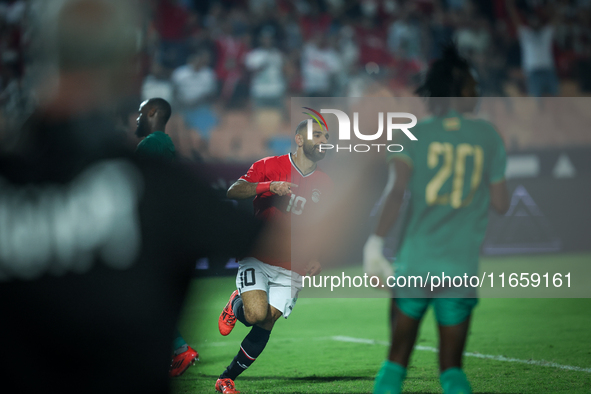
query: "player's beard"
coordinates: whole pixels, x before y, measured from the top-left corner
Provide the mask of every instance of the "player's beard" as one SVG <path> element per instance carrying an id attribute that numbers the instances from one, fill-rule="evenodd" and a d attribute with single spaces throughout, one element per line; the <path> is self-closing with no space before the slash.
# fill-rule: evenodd
<path id="1" fill-rule="evenodd" d="M 149 133 L 148 127 L 147 123 L 140 120 L 140 122 L 138 122 L 136 129 L 135 134 L 138 138 L 142 138 L 147 136 Z"/>
<path id="2" fill-rule="evenodd" d="M 320 145 L 314 145 L 312 142 L 308 141 L 304 144 L 303 149 L 304 153 L 307 158 L 314 162 L 321 160 L 325 157 L 326 151 L 322 151 L 321 153 L 320 149 L 319 151 Z"/>

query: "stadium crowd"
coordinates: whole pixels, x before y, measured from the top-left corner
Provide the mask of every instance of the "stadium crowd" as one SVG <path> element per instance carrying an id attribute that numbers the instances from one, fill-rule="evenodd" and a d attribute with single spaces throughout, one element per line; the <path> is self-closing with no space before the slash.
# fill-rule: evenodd
<path id="1" fill-rule="evenodd" d="M 542 49 L 548 73 L 531 73 L 531 53 L 540 58 L 540 52 L 531 51 L 531 35 L 521 34 L 509 14 L 506 0 L 292 0 L 236 0 L 214 1 L 180 0 L 138 0 L 148 14 L 142 35 L 141 69 L 137 83 L 137 94 L 120 113 L 122 129 L 134 130 L 137 102 L 152 97 L 161 97 L 172 103 L 174 112 L 168 131 L 183 157 L 194 159 L 248 160 L 266 154 L 278 154 L 287 150 L 291 140 L 288 122 L 289 97 L 360 97 L 375 82 L 394 96 L 410 96 L 422 72 L 440 53 L 441 44 L 454 39 L 462 54 L 471 60 L 477 71 L 483 95 L 493 97 L 537 95 L 582 96 L 591 91 L 591 0 L 512 0 L 524 25 L 554 26 L 547 35 L 549 45 Z M 6 123 L 29 107 L 24 50 L 28 30 L 23 22 L 28 1 L 0 1 L 0 57 L 2 122 Z"/>

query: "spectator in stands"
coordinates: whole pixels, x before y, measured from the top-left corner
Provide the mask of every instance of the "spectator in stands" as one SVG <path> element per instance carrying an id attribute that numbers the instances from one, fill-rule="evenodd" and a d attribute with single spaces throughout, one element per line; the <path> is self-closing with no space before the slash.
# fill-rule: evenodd
<path id="1" fill-rule="evenodd" d="M 347 73 L 351 73 L 355 72 L 356 67 L 358 64 L 360 53 L 360 49 L 355 39 L 355 30 L 351 24 L 347 24 L 339 30 L 338 43 L 338 49 L 344 69 Z"/>
<path id="2" fill-rule="evenodd" d="M 301 15 L 299 21 L 300 27 L 304 40 L 309 40 L 320 34 L 324 34 L 325 35 L 329 33 L 331 25 L 333 21 L 330 15 L 322 10 L 320 2 L 314 2 L 307 4 L 304 2 L 296 2 L 296 7 L 298 7 Z"/>
<path id="3" fill-rule="evenodd" d="M 201 50 L 190 57 L 187 64 L 176 69 L 173 73 L 171 78 L 174 85 L 176 98 L 176 103 L 183 114 L 187 126 L 198 131 L 202 138 L 208 140 L 212 129 L 216 126 L 218 121 L 216 116 L 211 107 L 217 91 L 216 80 L 214 71 L 209 67 L 210 59 L 209 51 Z"/>
<path id="4" fill-rule="evenodd" d="M 326 35 L 322 33 L 317 33 L 315 37 L 304 46 L 301 59 L 302 65 L 302 85 L 303 93 L 308 96 L 325 97 L 329 97 L 334 96 L 335 77 L 341 68 L 341 61 L 339 56 L 335 50 L 328 45 L 328 41 Z"/>
<path id="5" fill-rule="evenodd" d="M 392 90 L 403 90 L 409 86 L 416 85 L 416 81 L 413 81 L 425 67 L 423 63 L 417 59 L 406 55 L 406 51 L 407 41 L 403 41 L 400 46 L 398 51 L 390 60 L 387 71 L 389 78 L 389 85 Z"/>
<path id="6" fill-rule="evenodd" d="M 27 89 L 23 79 L 24 69 L 24 50 L 26 43 L 23 19 L 26 9 L 26 3 L 21 0 L 0 2 L 0 126 L 4 130 L 0 131 L 4 138 L 0 143 L 0 151 L 10 145 L 14 130 L 18 128 L 30 111 L 33 97 Z"/>
<path id="7" fill-rule="evenodd" d="M 260 47 L 250 52 L 246 55 L 245 63 L 248 70 L 252 72 L 250 92 L 255 108 L 262 108 L 269 107 L 274 108 L 283 108 L 283 99 L 286 88 L 286 82 L 283 70 L 284 64 L 284 57 L 282 53 L 276 46 L 274 41 L 275 31 L 272 27 L 267 27 L 261 31 L 260 38 Z"/>
<path id="8" fill-rule="evenodd" d="M 573 46 L 577 57 L 577 75 L 581 90 L 587 93 L 591 92 L 591 9 L 589 9 L 579 13 L 578 18 L 577 30 L 575 34 Z"/>
<path id="9" fill-rule="evenodd" d="M 361 24 L 356 30 L 356 34 L 359 44 L 359 61 L 363 67 L 369 63 L 375 63 L 381 66 L 385 65 L 390 61 L 390 56 L 387 45 L 386 34 L 384 30 L 376 21 L 374 17 L 363 17 Z"/>
<path id="10" fill-rule="evenodd" d="M 23 17 L 25 16 L 26 8 L 26 2 L 23 0 L 12 0 L 10 1 L 3 1 L 0 5 L 0 13 L 7 22 L 11 24 L 18 24 L 22 23 Z"/>
<path id="11" fill-rule="evenodd" d="M 279 18 L 276 14 L 278 10 L 276 8 L 278 7 L 272 7 L 267 5 L 265 9 L 259 15 L 258 13 L 252 24 L 251 33 L 253 39 L 251 43 L 253 48 L 262 46 L 261 40 L 263 32 L 272 32 L 274 46 L 281 50 L 285 50 L 284 44 L 286 40 L 284 28 Z"/>
<path id="12" fill-rule="evenodd" d="M 18 64 L 11 62 L 0 62 L 0 127 L 3 128 L 2 133 L 4 137 L 4 141 L 0 140 L 0 151 L 12 142 L 10 140 L 13 135 L 13 130 L 15 130 L 28 114 L 28 110 L 32 103 L 31 97 L 23 87 L 23 82 L 18 75 Z"/>
<path id="13" fill-rule="evenodd" d="M 154 97 L 159 97 L 170 103 L 174 103 L 174 87 L 172 82 L 169 78 L 169 73 L 158 61 L 153 61 L 150 74 L 146 76 L 142 84 L 141 93 L 141 100 L 144 101 Z"/>
<path id="14" fill-rule="evenodd" d="M 287 85 L 287 81 L 285 73 L 286 61 L 284 54 L 276 47 L 276 31 L 272 26 L 268 25 L 261 30 L 259 39 L 260 47 L 248 53 L 245 60 L 246 68 L 252 72 L 251 77 L 250 95 L 254 109 L 254 122 L 258 132 L 270 145 L 275 146 L 273 140 L 285 117 L 285 107 L 284 99 Z M 279 136 L 279 144 L 284 140 L 284 136 Z"/>
<path id="15" fill-rule="evenodd" d="M 442 49 L 447 43 L 451 42 L 454 32 L 453 26 L 451 22 L 451 18 L 449 14 L 444 11 L 442 7 L 436 4 L 434 11 L 428 21 L 427 30 L 427 34 L 429 38 L 429 44 L 427 53 L 426 51 L 427 60 L 442 58 Z"/>
<path id="16" fill-rule="evenodd" d="M 465 9 L 467 2 L 466 0 L 444 0 L 444 2 L 449 10 L 454 11 L 461 11 Z"/>
<path id="17" fill-rule="evenodd" d="M 202 26 L 202 17 L 196 12 L 194 11 L 189 14 L 188 28 L 187 47 L 189 53 L 195 53 L 200 49 L 207 48 L 212 54 L 215 49 L 214 44 L 211 39 L 211 32 L 207 29 Z"/>
<path id="18" fill-rule="evenodd" d="M 340 28 L 337 41 L 337 48 L 340 58 L 341 67 L 338 76 L 338 82 L 339 88 L 337 92 L 337 96 L 347 96 L 352 79 L 356 77 L 360 69 L 359 65 L 360 49 L 355 39 L 355 31 L 353 25 L 348 24 Z"/>
<path id="19" fill-rule="evenodd" d="M 244 35 L 240 36 L 239 33 L 244 33 L 245 27 L 241 21 L 234 26 L 230 20 L 225 20 L 222 25 L 222 35 L 216 39 L 217 59 L 215 70 L 219 81 L 221 85 L 221 97 L 224 103 L 232 107 L 240 107 L 243 103 L 247 95 L 245 81 L 244 58 L 248 50 L 248 47 L 244 39 Z"/>
<path id="20" fill-rule="evenodd" d="M 187 38 L 189 19 L 189 13 L 179 0 L 158 0 L 154 14 L 154 27 L 158 33 L 160 40 L 160 62 L 166 67 L 174 68 L 184 63 L 187 57 Z"/>
<path id="21" fill-rule="evenodd" d="M 484 55 L 490 47 L 491 41 L 491 36 L 489 30 L 488 22 L 483 16 L 478 16 L 466 20 L 462 27 L 456 30 L 454 37 L 459 52 L 466 57 L 476 57 Z"/>
<path id="22" fill-rule="evenodd" d="M 405 46 L 405 55 L 407 59 L 419 59 L 421 52 L 421 32 L 419 27 L 417 21 L 413 19 L 408 9 L 405 9 L 398 20 L 394 21 L 390 26 L 388 30 L 388 47 L 391 53 L 395 55 L 400 51 L 401 46 Z"/>
<path id="23" fill-rule="evenodd" d="M 209 8 L 207 13 L 204 18 L 203 22 L 204 26 L 210 33 L 213 38 L 221 34 L 221 22 L 224 18 L 225 11 L 221 3 L 217 2 L 213 2 Z"/>
<path id="24" fill-rule="evenodd" d="M 294 18 L 293 14 L 289 13 L 285 13 L 280 16 L 280 21 L 285 34 L 284 50 L 290 51 L 295 50 L 301 48 L 302 44 L 302 33 L 299 25 Z"/>
<path id="25" fill-rule="evenodd" d="M 491 45 L 486 53 L 474 57 L 474 66 L 478 72 L 479 86 L 481 90 L 480 94 L 483 96 L 496 97 L 505 97 L 507 95 L 504 89 L 505 84 L 508 78 L 507 71 L 507 63 L 506 58 L 500 50 L 498 45 Z"/>
<path id="26" fill-rule="evenodd" d="M 544 24 L 541 19 L 537 14 L 531 14 L 528 19 L 528 25 L 522 23 L 515 5 L 515 0 L 506 0 L 507 10 L 513 23 L 517 28 L 518 36 L 521 47 L 522 59 L 522 68 L 526 76 L 528 95 L 535 97 L 540 97 L 544 95 L 557 96 L 559 91 L 558 81 L 552 49 L 554 34 L 554 26 L 551 24 Z"/>

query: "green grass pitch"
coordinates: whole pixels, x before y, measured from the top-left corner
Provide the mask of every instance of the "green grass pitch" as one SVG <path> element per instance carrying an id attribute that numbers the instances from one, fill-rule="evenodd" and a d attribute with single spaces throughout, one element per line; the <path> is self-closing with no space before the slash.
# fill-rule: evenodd
<path id="1" fill-rule="evenodd" d="M 470 355 L 464 358 L 464 368 L 476 393 L 591 393 L 591 299 L 481 299 L 473 315 L 471 331 L 466 350 Z M 387 315 L 389 300 L 382 298 L 312 299 L 302 295 L 288 320 L 280 319 L 274 328 L 267 348 L 252 366 L 236 380 L 237 389 L 244 393 L 371 393 L 375 374 L 386 355 L 388 336 Z M 229 337 L 222 337 L 217 330 L 217 319 L 235 285 L 234 277 L 196 279 L 186 303 L 180 329 L 186 340 L 199 351 L 201 360 L 182 376 L 172 381 L 173 393 L 214 393 L 215 380 L 237 353 L 240 343 L 249 330 L 239 323 Z M 404 388 L 404 393 L 441 393 L 438 377 L 437 355 L 432 349 L 437 347 L 437 333 L 433 314 L 429 312 L 423 322 Z M 559 258 L 561 262 L 570 259 L 591 258 L 587 255 L 559 256 L 541 256 L 540 259 Z M 522 258 L 502 258 L 502 264 L 509 264 Z M 485 264 L 495 263 L 496 259 L 482 259 Z M 354 268 L 350 274 L 359 273 Z"/>

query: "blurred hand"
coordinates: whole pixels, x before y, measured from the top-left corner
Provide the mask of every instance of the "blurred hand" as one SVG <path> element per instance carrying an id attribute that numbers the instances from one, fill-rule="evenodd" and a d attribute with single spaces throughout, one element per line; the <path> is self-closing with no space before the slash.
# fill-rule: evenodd
<path id="1" fill-rule="evenodd" d="M 291 194 L 291 188 L 293 187 L 297 187 L 298 185 L 293 184 L 289 182 L 272 182 L 270 185 L 270 190 L 271 192 L 280 196 L 285 196 L 283 195 Z"/>
<path id="2" fill-rule="evenodd" d="M 319 262 L 315 260 L 311 260 L 306 266 L 306 275 L 309 276 L 314 276 L 319 274 L 322 270 L 322 268 Z"/>
<path id="3" fill-rule="evenodd" d="M 363 266 L 365 273 L 371 276 L 375 276 L 379 277 L 382 283 L 386 283 L 387 278 L 394 275 L 394 271 L 391 264 L 383 255 L 383 248 L 384 242 L 383 238 L 372 234 L 368 239 L 364 247 L 363 256 Z"/>

